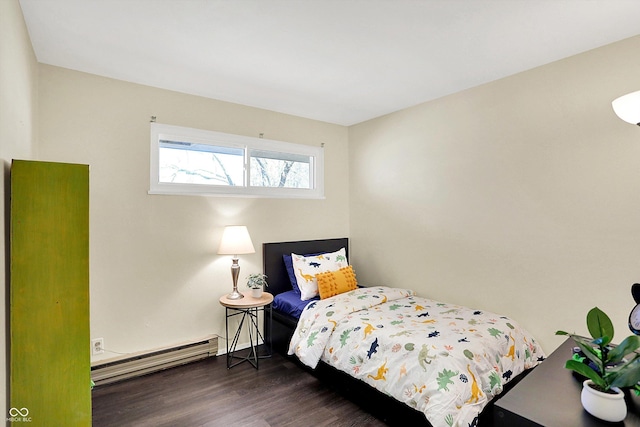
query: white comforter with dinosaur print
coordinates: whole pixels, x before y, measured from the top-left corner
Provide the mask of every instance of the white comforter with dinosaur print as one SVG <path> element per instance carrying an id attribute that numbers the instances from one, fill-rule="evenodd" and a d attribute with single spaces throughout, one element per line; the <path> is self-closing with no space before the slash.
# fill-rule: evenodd
<path id="1" fill-rule="evenodd" d="M 306 365 L 315 368 L 320 359 L 422 412 L 433 426 L 467 426 L 476 424 L 478 415 L 491 399 L 502 391 L 505 384 L 520 373 L 538 364 L 545 356 L 535 339 L 514 321 L 504 316 L 418 297 L 410 290 L 385 287 L 359 288 L 360 289 L 308 304 L 303 312 L 290 344 L 289 354 L 295 354 Z"/>

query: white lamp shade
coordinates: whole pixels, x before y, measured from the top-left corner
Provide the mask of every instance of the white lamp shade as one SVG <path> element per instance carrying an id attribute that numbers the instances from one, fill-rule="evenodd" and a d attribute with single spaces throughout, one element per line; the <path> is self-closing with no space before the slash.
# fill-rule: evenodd
<path id="1" fill-rule="evenodd" d="M 633 124 L 640 124 L 640 90 L 620 97 L 614 100 L 612 104 L 614 111 L 618 117 L 626 122 Z"/>
<path id="2" fill-rule="evenodd" d="M 256 253 L 246 226 L 227 226 L 224 230 L 218 252 L 218 254 L 225 255 L 234 255 Z"/>

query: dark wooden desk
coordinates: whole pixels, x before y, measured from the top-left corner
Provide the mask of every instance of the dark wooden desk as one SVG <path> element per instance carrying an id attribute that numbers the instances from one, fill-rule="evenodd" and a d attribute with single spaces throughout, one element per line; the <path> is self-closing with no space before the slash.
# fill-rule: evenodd
<path id="1" fill-rule="evenodd" d="M 564 367 L 565 362 L 571 357 L 573 344 L 572 339 L 567 339 L 562 345 L 511 390 L 495 402 L 493 409 L 493 425 L 497 427 L 512 427 L 516 426 L 531 427 L 535 426 L 556 427 L 569 427 L 578 426 L 582 427 L 623 426 L 640 426 L 640 397 L 636 397 L 634 393 L 627 393 L 627 401 L 628 413 L 626 419 L 619 423 L 611 423 L 602 421 L 588 414 L 582 407 L 580 400 L 582 383 L 573 376 L 572 372 Z"/>

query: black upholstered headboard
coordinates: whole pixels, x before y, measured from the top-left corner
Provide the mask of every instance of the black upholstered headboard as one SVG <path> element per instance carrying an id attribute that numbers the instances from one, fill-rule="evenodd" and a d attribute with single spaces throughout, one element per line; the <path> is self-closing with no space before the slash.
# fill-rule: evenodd
<path id="1" fill-rule="evenodd" d="M 267 243 L 263 243 L 263 271 L 267 278 L 268 286 L 267 291 L 274 295 L 287 291 L 292 289 L 283 259 L 283 254 L 306 254 L 324 252 L 334 252 L 344 247 L 347 253 L 348 260 L 348 238 L 337 238 L 331 239 Z"/>

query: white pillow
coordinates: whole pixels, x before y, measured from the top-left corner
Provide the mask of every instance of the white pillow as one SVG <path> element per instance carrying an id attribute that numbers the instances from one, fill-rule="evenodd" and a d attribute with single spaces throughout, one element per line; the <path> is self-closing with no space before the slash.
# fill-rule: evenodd
<path id="1" fill-rule="evenodd" d="M 343 248 L 335 252 L 304 257 L 305 256 L 292 253 L 292 263 L 297 282 L 301 295 L 301 300 L 308 300 L 318 295 L 318 287 L 316 274 L 332 271 L 336 271 L 348 265 L 345 248 Z"/>

